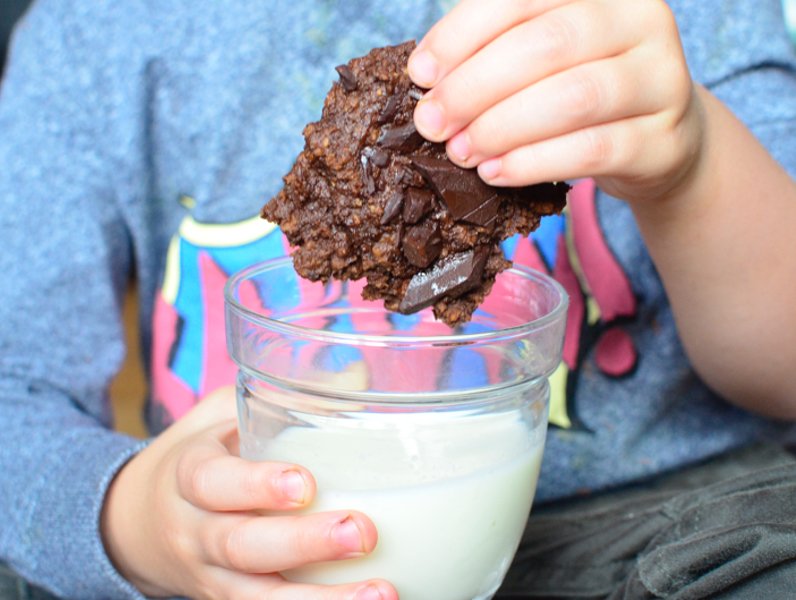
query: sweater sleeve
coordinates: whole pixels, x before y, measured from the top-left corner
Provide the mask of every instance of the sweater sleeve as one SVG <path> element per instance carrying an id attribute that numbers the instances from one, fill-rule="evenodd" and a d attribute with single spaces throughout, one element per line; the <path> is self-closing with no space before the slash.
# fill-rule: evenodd
<path id="1" fill-rule="evenodd" d="M 796 47 L 789 37 L 787 20 L 780 0 L 764 0 L 727 3 L 722 0 L 707 0 L 697 3 L 686 0 L 669 0 L 677 18 L 686 54 L 693 77 L 708 88 L 751 130 L 772 155 L 792 176 L 796 178 Z"/>
<path id="2" fill-rule="evenodd" d="M 117 178 L 130 176 L 115 149 L 120 134 L 112 78 L 105 51 L 92 36 L 103 29 L 70 1 L 44 0 L 35 4 L 16 30 L 0 95 L 0 245 L 0 418 L 0 559 L 25 577 L 61 597 L 86 599 L 142 597 L 115 571 L 104 550 L 98 528 L 105 490 L 119 468 L 145 443 L 113 432 L 107 389 L 124 356 L 120 308 L 130 263 L 130 241 L 120 215 Z"/>

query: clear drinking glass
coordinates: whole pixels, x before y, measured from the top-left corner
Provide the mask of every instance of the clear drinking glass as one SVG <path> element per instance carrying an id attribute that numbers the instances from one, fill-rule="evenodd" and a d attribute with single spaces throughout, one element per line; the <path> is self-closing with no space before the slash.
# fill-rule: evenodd
<path id="1" fill-rule="evenodd" d="M 308 510 L 361 510 L 373 520 L 380 536 L 376 549 L 368 557 L 318 564 L 283 573 L 289 580 L 333 584 L 379 577 L 393 582 L 403 600 L 488 600 L 503 580 L 519 542 L 535 492 L 547 425 L 549 391 L 548 377 L 559 364 L 563 344 L 567 298 L 563 289 L 547 275 L 517 266 L 499 274 L 492 291 L 468 323 L 453 329 L 435 320 L 429 308 L 413 315 L 390 313 L 381 303 L 361 300 L 361 282 L 312 283 L 297 276 L 288 257 L 256 265 L 232 276 L 225 289 L 228 351 L 240 369 L 237 384 L 241 456 L 254 460 L 277 460 L 301 464 L 311 470 L 318 484 L 317 498 Z"/>

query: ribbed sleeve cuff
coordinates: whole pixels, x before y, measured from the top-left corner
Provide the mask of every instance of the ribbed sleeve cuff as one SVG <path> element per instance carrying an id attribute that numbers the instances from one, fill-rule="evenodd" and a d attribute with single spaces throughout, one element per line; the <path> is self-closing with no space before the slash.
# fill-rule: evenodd
<path id="1" fill-rule="evenodd" d="M 100 535 L 100 520 L 105 496 L 109 486 L 119 469 L 149 442 L 95 429 L 81 429 L 66 436 L 58 456 L 50 456 L 35 493 L 26 542 L 34 557 L 33 573 L 20 573 L 43 582 L 57 596 L 84 600 L 140 600 L 145 597 L 119 574 L 107 555 Z"/>

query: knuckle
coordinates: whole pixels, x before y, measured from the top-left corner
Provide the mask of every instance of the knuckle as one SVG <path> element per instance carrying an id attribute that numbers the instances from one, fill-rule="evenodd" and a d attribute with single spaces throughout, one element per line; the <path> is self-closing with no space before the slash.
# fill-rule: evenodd
<path id="1" fill-rule="evenodd" d="M 262 465 L 257 465 L 256 467 L 247 469 L 240 482 L 242 495 L 250 501 L 255 501 L 263 497 L 265 491 L 272 497 L 279 497 L 279 490 L 275 481 L 270 472 Z"/>
<path id="2" fill-rule="evenodd" d="M 184 497 L 193 503 L 204 504 L 208 498 L 208 491 L 210 487 L 211 473 L 211 466 L 206 461 L 196 463 L 186 456 L 182 456 L 178 462 L 177 467 L 177 479 L 179 483 L 180 489 Z"/>
<path id="3" fill-rule="evenodd" d="M 679 28 L 676 18 L 672 10 L 664 0 L 650 0 L 643 4 L 638 19 L 638 27 L 643 30 L 654 32 L 650 39 L 663 40 L 668 44 L 675 40 L 679 40 L 680 35 Z"/>
<path id="4" fill-rule="evenodd" d="M 331 555 L 327 550 L 331 542 L 331 535 L 320 535 L 317 528 L 311 528 L 304 526 L 297 526 L 290 537 L 286 542 L 291 551 L 296 555 L 308 557 L 312 560 L 321 560 Z M 298 525 L 302 522 L 298 520 L 294 522 Z"/>
<path id="5" fill-rule="evenodd" d="M 282 581 L 271 584 L 264 592 L 264 595 L 260 596 L 256 596 L 256 600 L 276 600 L 280 598 L 293 598 L 295 594 L 290 591 L 291 583 L 288 581 Z M 327 588 L 321 588 L 313 598 L 316 600 L 333 600 L 333 592 L 328 591 Z M 248 599 L 240 599 L 243 600 L 250 600 Z"/>
<path id="6" fill-rule="evenodd" d="M 582 69 L 570 75 L 569 80 L 563 88 L 564 92 L 561 99 L 564 110 L 568 112 L 569 116 L 584 121 L 590 120 L 600 113 L 606 101 L 606 94 L 600 81 L 591 73 Z"/>
<path id="7" fill-rule="evenodd" d="M 470 142 L 472 153 L 478 156 L 489 157 L 495 154 L 498 149 L 497 141 L 501 140 L 508 144 L 513 137 L 512 132 L 507 130 L 494 115 L 487 113 L 474 121 L 468 126 L 467 131 Z"/>
<path id="8" fill-rule="evenodd" d="M 541 29 L 535 42 L 536 47 L 540 49 L 543 58 L 559 61 L 562 55 L 566 56 L 573 53 L 578 42 L 579 36 L 576 25 L 565 15 L 558 13 L 554 13 L 541 20 Z"/>
<path id="9" fill-rule="evenodd" d="M 663 0 L 651 0 L 646 3 L 646 15 L 648 24 L 656 26 L 662 31 L 669 33 L 678 31 L 678 29 L 675 17 L 669 5 Z"/>
<path id="10" fill-rule="evenodd" d="M 658 162 L 662 171 L 671 171 L 676 169 L 678 165 L 685 164 L 691 164 L 695 159 L 697 145 L 690 138 L 692 134 L 687 127 L 676 126 L 661 136 L 664 141 L 662 145 L 663 149 L 659 157 Z"/>
<path id="11" fill-rule="evenodd" d="M 196 548 L 193 538 L 182 528 L 166 523 L 162 532 L 163 538 L 168 547 L 170 555 L 178 557 L 182 563 L 187 559 L 192 559 L 196 553 Z"/>
<path id="12" fill-rule="evenodd" d="M 506 154 L 502 158 L 502 162 L 500 176 L 502 181 L 511 182 L 506 185 L 525 185 L 530 184 L 535 175 L 535 170 L 541 164 L 545 157 L 540 153 L 538 145 L 532 144 L 514 150 Z"/>
<path id="13" fill-rule="evenodd" d="M 179 460 L 166 460 L 158 466 L 158 469 L 151 481 L 151 497 L 155 514 L 164 519 L 172 515 L 175 509 L 175 500 L 181 501 L 182 491 L 179 479 Z M 177 488 L 177 495 L 179 497 L 175 499 L 175 483 Z"/>
<path id="14" fill-rule="evenodd" d="M 432 92 L 434 100 L 442 107 L 446 122 L 446 131 L 456 131 L 470 121 L 474 112 L 472 101 L 477 95 L 478 85 L 475 80 L 475 75 L 459 68 L 453 77 L 447 78 L 437 85 Z"/>
<path id="15" fill-rule="evenodd" d="M 184 497 L 192 491 L 193 480 L 194 462 L 190 456 L 184 453 L 177 458 L 175 466 L 175 474 L 178 488 Z"/>
<path id="16" fill-rule="evenodd" d="M 224 562 L 230 566 L 234 570 L 242 572 L 248 572 L 250 568 L 249 553 L 247 553 L 249 525 L 253 519 L 243 519 L 235 524 L 229 531 L 225 537 L 222 550 Z"/>
<path id="17" fill-rule="evenodd" d="M 681 117 L 683 112 L 688 108 L 692 101 L 694 93 L 694 85 L 688 68 L 684 61 L 679 61 L 669 67 L 671 81 L 667 82 L 670 90 L 671 98 L 670 105 L 676 107 L 678 111 L 676 116 Z"/>
<path id="18" fill-rule="evenodd" d="M 526 0 L 507 0 L 505 9 L 509 15 L 516 15 L 516 17 L 525 20 L 530 18 L 535 14 L 533 3 L 529 2 Z"/>
<path id="19" fill-rule="evenodd" d="M 610 165 L 614 155 L 614 145 L 612 137 L 605 128 L 589 128 L 581 132 L 582 144 L 582 161 L 587 171 L 595 173 L 601 173 Z"/>
<path id="20" fill-rule="evenodd" d="M 200 600 L 219 600 L 225 596 L 219 592 L 217 583 L 212 579 L 204 574 L 204 572 L 199 572 L 194 575 L 192 584 L 193 590 L 191 597 Z"/>
<path id="21" fill-rule="evenodd" d="M 461 104 L 467 104 L 479 91 L 483 89 L 483 82 L 479 80 L 479 74 L 472 69 L 460 69 L 456 70 L 455 77 L 450 82 L 446 82 L 440 85 L 440 94 L 449 112 L 454 109 L 462 110 Z"/>

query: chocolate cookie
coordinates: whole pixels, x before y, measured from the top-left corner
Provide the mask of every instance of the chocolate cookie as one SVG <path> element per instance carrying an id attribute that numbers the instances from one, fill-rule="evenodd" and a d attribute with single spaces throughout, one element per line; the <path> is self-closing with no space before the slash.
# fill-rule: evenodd
<path id="1" fill-rule="evenodd" d="M 407 60 L 415 44 L 408 42 L 397 46 L 380 48 L 337 68 L 339 77 L 326 98 L 321 119 L 304 127 L 305 147 L 284 179 L 284 188 L 262 208 L 262 217 L 278 224 L 293 247 L 294 268 L 301 276 L 311 280 L 367 278 L 363 294 L 366 299 L 383 299 L 387 309 L 408 314 L 432 305 L 435 316 L 452 326 L 467 321 L 493 285 L 496 274 L 509 266 L 499 243 L 517 232 L 527 235 L 539 225 L 540 217 L 561 211 L 569 185 L 548 183 L 521 188 L 499 188 L 486 185 L 473 170 L 463 169 L 448 161 L 444 145 L 427 141 L 413 128 L 413 110 L 423 91 L 412 83 L 406 72 Z"/>

